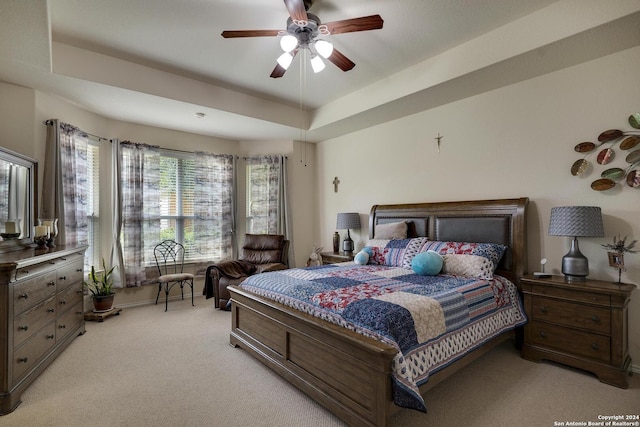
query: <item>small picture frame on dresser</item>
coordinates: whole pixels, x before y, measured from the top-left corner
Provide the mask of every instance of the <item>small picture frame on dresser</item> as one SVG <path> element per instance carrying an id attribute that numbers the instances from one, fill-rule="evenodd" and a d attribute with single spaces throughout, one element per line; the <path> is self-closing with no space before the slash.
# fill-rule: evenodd
<path id="1" fill-rule="evenodd" d="M 608 252 L 608 254 L 609 266 L 614 268 L 623 269 L 624 271 L 624 255 L 623 253 L 613 252 Z"/>

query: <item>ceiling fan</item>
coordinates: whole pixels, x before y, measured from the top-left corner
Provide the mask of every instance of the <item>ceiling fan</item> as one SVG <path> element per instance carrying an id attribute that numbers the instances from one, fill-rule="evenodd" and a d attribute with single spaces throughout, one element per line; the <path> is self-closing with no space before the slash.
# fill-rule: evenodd
<path id="1" fill-rule="evenodd" d="M 269 77 L 278 78 L 283 76 L 297 53 L 302 49 L 308 50 L 311 55 L 311 64 L 314 72 L 319 72 L 325 67 L 321 57 L 327 59 L 345 72 L 351 70 L 356 64 L 340 52 L 329 42 L 320 38 L 322 36 L 353 32 L 379 29 L 383 28 L 383 19 L 378 15 L 374 15 L 331 22 L 323 24 L 317 16 L 306 11 L 313 5 L 313 0 L 283 0 L 289 13 L 286 30 L 241 30 L 223 31 L 221 35 L 225 38 L 258 37 L 281 36 L 280 44 L 284 52 L 278 59 L 278 63 Z"/>

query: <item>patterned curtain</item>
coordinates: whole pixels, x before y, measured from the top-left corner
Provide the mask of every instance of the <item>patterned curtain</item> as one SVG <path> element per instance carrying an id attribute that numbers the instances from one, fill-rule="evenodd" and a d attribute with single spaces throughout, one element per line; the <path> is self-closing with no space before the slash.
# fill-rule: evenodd
<path id="1" fill-rule="evenodd" d="M 286 157 L 279 155 L 261 156 L 246 158 L 248 175 L 247 214 L 247 232 L 261 234 L 283 234 L 290 242 L 289 259 L 293 259 L 293 248 L 289 216 L 287 181 Z"/>
<path id="2" fill-rule="evenodd" d="M 157 148 L 142 144 L 131 143 L 127 141 L 121 143 L 121 153 L 122 243 L 126 287 L 134 287 L 142 285 L 146 279 L 145 268 L 145 260 L 153 260 L 153 248 L 160 240 L 160 154 Z"/>
<path id="3" fill-rule="evenodd" d="M 56 242 L 69 245 L 80 244 L 88 244 L 87 196 L 88 192 L 87 184 L 87 145 L 88 141 L 86 133 L 71 125 L 56 120 L 47 120 L 47 136 L 42 197 L 41 218 L 58 218 L 58 235 Z"/>
<path id="4" fill-rule="evenodd" d="M 235 158 L 231 155 L 219 155 L 201 152 L 197 152 L 194 161 L 194 213 L 195 251 L 203 257 L 217 261 L 234 258 L 235 238 Z"/>
<path id="5" fill-rule="evenodd" d="M 10 171 L 12 164 L 4 161 L 0 161 L 0 191 L 2 191 L 0 194 L 0 222 L 4 222 L 8 220 L 9 216 L 9 183 Z M 5 188 L 7 191 L 5 194 Z"/>

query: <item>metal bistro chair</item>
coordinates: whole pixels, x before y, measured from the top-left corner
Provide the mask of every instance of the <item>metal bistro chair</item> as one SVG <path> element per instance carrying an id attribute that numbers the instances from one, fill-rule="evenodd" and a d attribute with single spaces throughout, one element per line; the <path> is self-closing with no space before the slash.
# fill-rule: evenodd
<path id="1" fill-rule="evenodd" d="M 171 289 L 174 285 L 179 284 L 181 289 L 182 299 L 184 299 L 184 295 L 183 288 L 185 283 L 191 287 L 191 294 L 192 306 L 194 306 L 193 297 L 193 289 L 194 275 L 190 273 L 183 273 L 184 259 L 184 246 L 172 240 L 165 240 L 155 246 L 154 251 L 154 255 L 159 275 L 158 280 L 158 293 L 155 301 L 157 305 L 160 292 L 164 286 L 165 292 L 165 311 L 167 311 L 168 305 L 168 296 Z"/>

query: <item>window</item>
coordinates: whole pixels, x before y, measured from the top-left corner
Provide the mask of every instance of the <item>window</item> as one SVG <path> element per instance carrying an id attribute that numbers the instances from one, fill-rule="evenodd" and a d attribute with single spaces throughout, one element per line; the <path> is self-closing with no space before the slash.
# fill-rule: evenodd
<path id="1" fill-rule="evenodd" d="M 162 152 L 160 159 L 160 209 L 159 213 L 160 225 L 160 240 L 173 239 L 185 245 L 185 260 L 194 260 L 199 258 L 195 246 L 194 219 L 194 160 L 192 155 L 183 156 L 178 153 L 168 153 Z"/>
<path id="2" fill-rule="evenodd" d="M 281 191 L 280 181 L 281 177 L 281 160 L 280 156 L 262 156 L 247 158 L 246 201 L 246 223 L 247 232 L 253 234 L 275 234 L 280 232 L 278 225 L 279 220 L 281 197 L 280 191 Z"/>
<path id="3" fill-rule="evenodd" d="M 97 266 L 102 265 L 100 247 L 100 224 L 99 226 L 100 199 L 99 146 L 97 142 L 89 141 L 87 147 L 87 199 L 88 247 L 85 253 L 85 268 L 89 270 L 91 265 Z"/>

